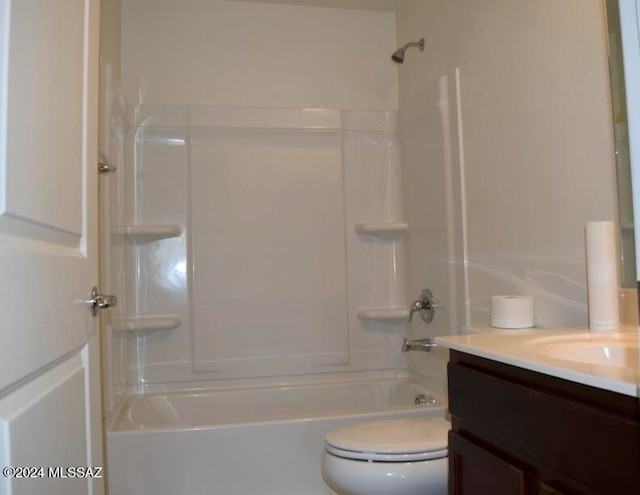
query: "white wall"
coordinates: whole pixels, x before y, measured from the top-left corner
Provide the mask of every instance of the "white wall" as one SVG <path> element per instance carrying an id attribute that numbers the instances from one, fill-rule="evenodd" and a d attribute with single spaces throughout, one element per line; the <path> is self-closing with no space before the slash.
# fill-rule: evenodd
<path id="1" fill-rule="evenodd" d="M 100 18 L 101 22 L 100 37 L 100 53 L 103 64 L 108 62 L 113 68 L 113 76 L 115 81 L 120 85 L 121 77 L 121 0 L 102 0 L 101 5 Z"/>
<path id="2" fill-rule="evenodd" d="M 405 210 L 409 218 L 409 298 L 429 286 L 444 307 L 429 327 L 416 320 L 409 329 L 409 337 L 455 333 L 463 324 L 487 325 L 489 296 L 498 293 L 535 293 L 537 301 L 537 322 L 541 327 L 586 324 L 586 300 L 583 226 L 589 220 L 616 219 L 615 191 L 603 7 L 599 0 L 528 1 L 408 0 L 397 14 L 398 41 L 395 37 L 394 15 L 387 13 L 219 1 L 123 0 L 123 85 L 132 103 L 386 109 L 397 107 L 395 76 L 399 73 L 402 117 Z M 413 353 L 410 358 L 414 369 L 443 381 L 446 355 Z M 400 44 L 426 38 L 426 51 L 410 50 L 403 66 L 390 65 L 389 54 Z M 463 275 L 463 232 L 467 237 L 468 285 Z M 460 99 L 456 93 L 456 68 L 460 75 Z M 463 303 L 466 293 L 471 306 L 468 315 Z M 461 187 L 462 156 L 466 185 Z"/>
<path id="3" fill-rule="evenodd" d="M 488 325 L 490 295 L 502 293 L 533 293 L 536 298 L 536 321 L 539 326 L 575 326 L 587 323 L 584 225 L 587 221 L 617 219 L 614 161 L 603 1 L 597 0 L 530 1 L 522 0 L 408 0 L 396 15 L 399 44 L 425 36 L 427 49 L 421 54 L 411 51 L 399 74 L 405 158 L 406 198 L 410 224 L 419 228 L 410 232 L 411 293 L 427 285 L 444 301 L 452 288 L 459 296 L 430 327 L 414 323 L 410 332 L 416 336 L 457 332 L 465 321 L 460 272 L 449 265 L 462 263 L 461 206 L 465 205 L 470 323 L 474 326 Z M 448 147 L 440 109 L 457 109 L 455 75 L 459 67 L 461 123 L 453 116 L 450 125 L 452 144 Z M 430 358 L 412 356 L 412 367 L 444 377 L 444 369 Z M 461 170 L 461 149 L 464 157 L 465 195 L 455 197 Z M 447 156 L 451 156 L 453 187 L 447 187 Z M 442 77 L 449 96 L 440 105 Z M 463 132 L 462 148 L 458 148 L 459 123 Z M 454 238 L 445 226 L 454 224 Z"/>
<path id="4" fill-rule="evenodd" d="M 368 110 L 395 110 L 398 104 L 396 67 L 390 62 L 389 55 L 396 48 L 394 13 L 239 2 L 188 0 L 123 0 L 122 44 L 124 89 L 129 103 L 287 107 L 311 107 Z"/>

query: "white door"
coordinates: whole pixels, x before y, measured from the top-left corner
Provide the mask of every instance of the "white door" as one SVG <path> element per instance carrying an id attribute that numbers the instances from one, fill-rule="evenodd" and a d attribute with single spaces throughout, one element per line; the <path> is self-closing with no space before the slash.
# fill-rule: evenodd
<path id="1" fill-rule="evenodd" d="M 0 0 L 0 470 L 0 495 L 103 494 L 103 481 L 100 470 L 75 469 L 102 467 L 102 451 L 97 324 L 86 303 L 92 286 L 97 285 L 97 101 L 99 0 Z"/>

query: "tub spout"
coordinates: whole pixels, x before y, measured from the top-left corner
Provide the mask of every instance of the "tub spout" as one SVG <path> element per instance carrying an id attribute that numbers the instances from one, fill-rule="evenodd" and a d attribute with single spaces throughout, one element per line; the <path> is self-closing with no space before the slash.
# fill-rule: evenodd
<path id="1" fill-rule="evenodd" d="M 431 339 L 429 338 L 414 340 L 409 340 L 405 338 L 402 345 L 401 352 L 407 352 L 413 350 L 417 350 L 426 352 L 430 352 L 433 347 L 437 347 L 437 344 L 433 343 Z"/>

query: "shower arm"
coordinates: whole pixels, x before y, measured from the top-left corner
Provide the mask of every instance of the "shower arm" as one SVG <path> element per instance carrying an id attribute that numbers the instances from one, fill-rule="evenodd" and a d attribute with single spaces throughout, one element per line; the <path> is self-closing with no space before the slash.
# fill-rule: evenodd
<path id="1" fill-rule="evenodd" d="M 410 42 L 406 44 L 402 47 L 402 50 L 405 51 L 409 48 L 414 47 L 418 47 L 420 51 L 424 51 L 424 39 L 419 40 L 421 41 L 415 42 Z"/>

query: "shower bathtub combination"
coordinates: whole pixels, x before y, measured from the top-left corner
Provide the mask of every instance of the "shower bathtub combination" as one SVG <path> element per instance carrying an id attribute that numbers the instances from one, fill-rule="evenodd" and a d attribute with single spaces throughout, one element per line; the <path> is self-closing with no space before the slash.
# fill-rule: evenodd
<path id="1" fill-rule="evenodd" d="M 429 390 L 406 377 L 396 376 L 390 378 L 252 388 L 235 388 L 190 392 L 155 393 L 130 396 L 108 427 L 107 444 L 110 493 L 122 495 L 133 494 L 175 495 L 181 493 L 192 495 L 302 495 L 330 495 L 334 493 L 323 481 L 320 471 L 324 437 L 331 430 L 357 423 L 382 419 L 444 416 L 443 401 L 431 394 Z"/>
<path id="2" fill-rule="evenodd" d="M 104 236 L 119 241 L 112 277 L 127 287 L 107 330 L 126 343 L 126 359 L 112 360 L 115 380 L 106 383 L 108 490 L 112 495 L 333 495 L 320 473 L 325 436 L 329 431 L 362 422 L 397 418 L 445 416 L 443 400 L 411 378 L 400 346 L 408 317 L 406 255 L 407 224 L 402 211 L 399 145 L 396 112 L 323 109 L 141 105 L 130 107 L 121 178 L 132 218 L 123 217 L 119 226 Z M 115 345 L 105 355 L 121 355 L 122 348 Z"/>

